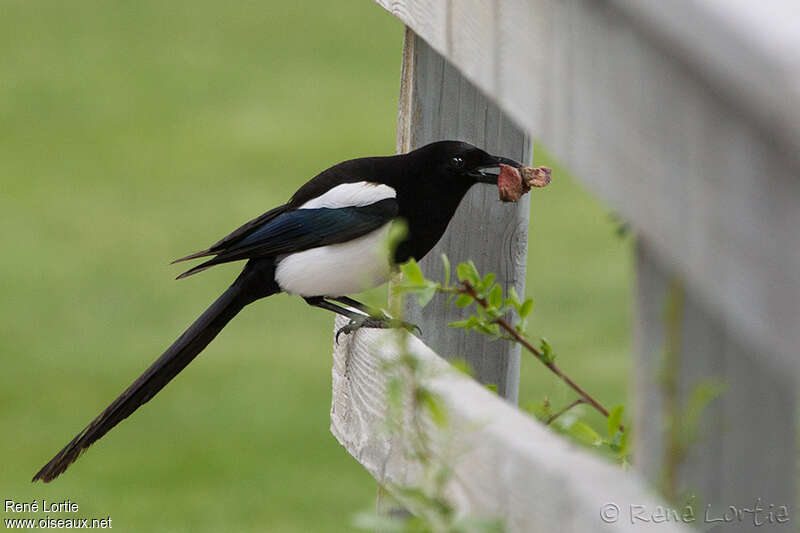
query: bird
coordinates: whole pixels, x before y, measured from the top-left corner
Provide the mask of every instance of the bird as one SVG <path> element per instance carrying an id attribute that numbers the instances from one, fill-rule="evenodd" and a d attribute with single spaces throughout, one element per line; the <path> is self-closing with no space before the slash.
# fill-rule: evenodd
<path id="1" fill-rule="evenodd" d="M 217 265 L 237 261 L 247 261 L 237 278 L 138 378 L 35 474 L 32 481 L 50 482 L 64 472 L 88 447 L 147 402 L 191 362 L 244 307 L 255 301 L 282 292 L 301 296 L 310 305 L 337 313 L 351 319 L 337 334 L 349 334 L 363 327 L 376 328 L 407 326 L 347 296 L 386 282 L 395 268 L 412 258 L 420 261 L 442 237 L 461 200 L 475 183 L 496 184 L 501 164 L 522 168 L 514 159 L 493 155 L 467 142 L 448 140 L 431 143 L 403 154 L 350 159 L 326 169 L 301 186 L 287 202 L 256 217 L 206 249 L 182 257 L 172 263 L 205 258 L 203 262 L 179 275 L 179 280 Z M 407 232 L 391 253 L 385 243 L 391 223 L 398 219 L 404 220 Z"/>

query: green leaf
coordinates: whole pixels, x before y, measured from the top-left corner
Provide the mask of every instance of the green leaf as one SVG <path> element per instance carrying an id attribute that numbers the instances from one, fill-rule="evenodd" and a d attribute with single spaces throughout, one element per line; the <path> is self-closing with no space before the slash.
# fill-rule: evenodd
<path id="1" fill-rule="evenodd" d="M 559 416 L 552 424 L 554 428 L 565 434 L 569 434 L 570 430 L 575 423 L 579 421 L 580 413 L 580 406 L 576 406 L 576 407 Z"/>
<path id="2" fill-rule="evenodd" d="M 715 400 L 727 390 L 727 385 L 723 382 L 711 379 L 699 382 L 692 390 L 687 400 L 686 405 L 679 415 L 681 420 L 681 431 L 684 442 L 688 445 L 694 441 L 701 421 L 701 418 L 708 405 Z"/>
<path id="3" fill-rule="evenodd" d="M 457 274 L 460 280 L 469 282 L 473 287 L 477 287 L 480 283 L 480 278 L 477 270 L 473 262 L 471 261 L 460 263 L 457 268 Z"/>
<path id="4" fill-rule="evenodd" d="M 404 284 L 400 283 L 391 283 L 389 288 L 393 296 L 398 296 L 404 294 L 408 290 L 406 286 Z"/>
<path id="5" fill-rule="evenodd" d="M 417 293 L 417 297 L 420 307 L 425 307 L 432 299 L 437 292 L 437 286 L 434 284 L 432 284 Z"/>
<path id="6" fill-rule="evenodd" d="M 466 327 L 467 331 L 470 331 L 475 328 L 481 323 L 481 319 L 478 317 L 474 315 L 473 315 L 468 318 Z"/>
<path id="7" fill-rule="evenodd" d="M 468 306 L 473 302 L 473 298 L 471 295 L 462 293 L 458 297 L 455 302 L 456 307 L 464 307 Z"/>
<path id="8" fill-rule="evenodd" d="M 490 305 L 496 308 L 502 307 L 503 302 L 503 293 L 501 285 L 495 285 L 489 294 L 488 301 Z"/>
<path id="9" fill-rule="evenodd" d="M 494 283 L 495 277 L 496 277 L 494 273 L 487 273 L 481 282 L 481 289 L 485 291 L 489 289 L 492 285 Z"/>
<path id="10" fill-rule="evenodd" d="M 431 498 L 422 488 L 413 486 L 393 486 L 391 490 L 402 501 L 404 500 L 411 504 L 414 508 L 427 509 L 431 504 Z"/>
<path id="11" fill-rule="evenodd" d="M 414 292 L 418 290 L 419 286 L 414 284 L 410 284 L 407 280 L 405 280 L 390 284 L 393 295 L 398 295 L 409 292 Z"/>
<path id="12" fill-rule="evenodd" d="M 407 352 L 401 356 L 399 360 L 404 366 L 413 372 L 417 371 L 420 365 L 420 360 L 414 353 Z"/>
<path id="13" fill-rule="evenodd" d="M 551 407 L 549 400 L 545 398 L 542 403 L 534 403 L 528 404 L 525 408 L 525 410 L 534 415 L 540 421 L 544 422 L 548 420 L 552 414 Z"/>
<path id="14" fill-rule="evenodd" d="M 498 385 L 494 383 L 487 383 L 486 385 L 485 383 L 485 388 L 496 394 L 498 394 Z"/>
<path id="15" fill-rule="evenodd" d="M 508 298 L 515 307 L 518 307 L 520 304 L 520 300 L 518 295 L 514 287 L 513 286 L 509 288 L 508 294 Z"/>
<path id="16" fill-rule="evenodd" d="M 399 409 L 402 405 L 403 388 L 401 380 L 396 376 L 391 376 L 387 382 L 387 404 L 390 409 L 395 410 Z"/>
<path id="17" fill-rule="evenodd" d="M 606 442 L 610 449 L 615 452 L 618 453 L 620 449 L 620 445 L 622 438 L 623 434 L 621 431 L 617 430 L 611 438 L 610 441 Z"/>
<path id="18" fill-rule="evenodd" d="M 621 434 L 619 442 L 619 450 L 618 454 L 623 460 L 628 453 L 629 449 L 629 443 L 630 427 L 628 426 Z"/>
<path id="19" fill-rule="evenodd" d="M 455 359 L 450 359 L 449 362 L 454 368 L 462 373 L 467 375 L 471 377 L 474 376 L 474 371 L 470 364 L 464 359 L 457 358 Z M 467 321 L 462 321 L 466 326 Z M 451 327 L 453 327 L 452 324 L 454 323 L 450 323 Z"/>
<path id="20" fill-rule="evenodd" d="M 486 311 L 487 316 L 490 321 L 497 321 L 503 315 L 502 308 L 490 307 Z"/>
<path id="21" fill-rule="evenodd" d="M 450 287 L 451 270 L 451 266 L 448 258 L 446 254 L 442 253 L 441 258 L 443 265 L 444 274 L 443 275 L 443 283 L 445 287 Z"/>
<path id="22" fill-rule="evenodd" d="M 624 411 L 624 405 L 619 405 L 612 409 L 608 417 L 607 422 L 607 427 L 609 436 L 613 437 L 618 430 L 621 423 L 622 416 Z"/>
<path id="23" fill-rule="evenodd" d="M 408 281 L 417 285 L 424 285 L 426 281 L 423 273 L 415 259 L 411 258 L 408 262 L 400 266 L 400 269 Z"/>
<path id="24" fill-rule="evenodd" d="M 526 318 L 531 312 L 533 308 L 533 299 L 529 298 L 519 307 L 518 312 L 521 318 Z"/>
<path id="25" fill-rule="evenodd" d="M 446 308 L 449 308 L 453 301 L 456 297 L 456 294 L 450 293 L 447 298 L 446 303 Z"/>
<path id="26" fill-rule="evenodd" d="M 540 340 L 540 351 L 542 354 L 543 361 L 547 363 L 552 363 L 555 358 L 555 354 L 552 349 L 552 348 L 546 339 L 542 337 Z"/>
<path id="27" fill-rule="evenodd" d="M 499 336 L 499 328 L 497 324 L 491 324 L 484 322 L 480 322 L 476 325 L 476 329 L 480 332 L 489 335 Z"/>
<path id="28" fill-rule="evenodd" d="M 592 428 L 582 421 L 577 421 L 570 427 L 569 432 L 573 437 L 580 441 L 593 446 L 600 446 L 603 442 L 603 440 L 599 434 Z"/>
<path id="29" fill-rule="evenodd" d="M 469 326 L 470 324 L 470 320 L 459 320 L 457 321 L 453 321 L 448 324 L 449 327 L 454 328 L 465 328 Z"/>
<path id="30" fill-rule="evenodd" d="M 447 425 L 447 410 L 444 405 L 443 400 L 438 395 L 427 389 L 421 387 L 417 389 L 416 394 L 418 400 L 427 410 L 432 420 L 437 426 L 441 428 Z"/>
<path id="31" fill-rule="evenodd" d="M 408 225 L 404 219 L 397 218 L 392 221 L 385 244 L 390 257 L 393 257 L 396 250 L 400 243 L 408 236 Z"/>

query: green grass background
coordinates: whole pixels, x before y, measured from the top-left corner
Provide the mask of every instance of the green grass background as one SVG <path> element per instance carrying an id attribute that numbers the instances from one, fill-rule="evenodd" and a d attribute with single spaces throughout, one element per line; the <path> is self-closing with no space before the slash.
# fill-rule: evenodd
<path id="1" fill-rule="evenodd" d="M 71 499 L 80 505 L 79 517 L 111 517 L 114 529 L 124 531 L 348 531 L 351 513 L 372 505 L 376 484 L 329 435 L 331 316 L 283 294 L 255 304 L 235 320 L 199 359 L 152 402 L 98 443 L 56 483 L 31 485 L 31 475 L 151 362 L 235 276 L 239 265 L 227 265 L 178 283 L 169 260 L 210 244 L 233 227 L 283 201 L 310 176 L 340 159 L 394 151 L 402 25 L 371 2 L 42 1 L 4 0 L 0 18 L 0 288 L 0 499 Z M 607 212 L 556 166 L 553 185 L 533 195 L 528 288 L 537 301 L 529 332 L 548 336 L 564 369 L 609 405 L 625 402 L 628 365 L 629 243 L 616 238 Z M 522 403 L 551 398 L 556 405 L 573 397 L 533 360 L 523 364 Z M 587 411 L 586 418 L 602 428 L 602 421 Z M 538 150 L 537 161 L 553 164 Z"/>

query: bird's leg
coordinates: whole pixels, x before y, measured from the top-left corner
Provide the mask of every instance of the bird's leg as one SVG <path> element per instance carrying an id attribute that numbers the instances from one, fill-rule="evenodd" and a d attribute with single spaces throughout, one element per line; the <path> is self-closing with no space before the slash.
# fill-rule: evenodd
<path id="1" fill-rule="evenodd" d="M 332 300 L 340 303 L 344 305 L 358 310 L 374 318 L 382 317 L 386 319 L 391 319 L 381 310 L 372 308 L 354 299 L 344 296 L 340 296 L 336 297 L 327 297 L 328 300 Z"/>
<path id="2" fill-rule="evenodd" d="M 422 331 L 419 326 L 403 321 L 395 319 L 385 313 L 381 310 L 372 308 L 356 300 L 346 296 L 341 296 L 337 297 L 329 297 L 328 299 L 338 302 L 368 314 L 370 318 L 376 318 L 385 322 L 388 325 L 382 326 L 373 326 L 363 325 L 358 327 L 379 327 L 390 328 L 401 327 L 412 332 L 416 329 L 421 335 Z M 342 331 L 346 333 L 350 333 L 350 331 Z"/>
<path id="3" fill-rule="evenodd" d="M 316 297 L 304 297 L 304 299 L 309 305 L 325 309 L 354 320 L 362 318 L 370 318 L 367 314 L 350 309 L 336 304 L 325 299 L 325 297 L 318 296 Z"/>
<path id="4" fill-rule="evenodd" d="M 350 322 L 338 330 L 336 334 L 336 339 L 337 343 L 340 333 L 349 334 L 363 327 L 370 328 L 381 328 L 386 329 L 400 327 L 413 331 L 414 328 L 421 331 L 418 326 L 388 317 L 379 311 L 377 316 L 369 314 L 372 310 L 367 306 L 355 300 L 345 297 L 329 298 L 353 308 L 357 309 L 362 312 L 357 312 L 327 300 L 325 297 L 305 297 L 306 302 L 310 305 L 325 309 L 349 318 Z"/>
<path id="5" fill-rule="evenodd" d="M 343 333 L 348 334 L 353 332 L 362 327 L 383 328 L 388 328 L 392 327 L 387 317 L 375 317 L 343 307 L 327 300 L 323 297 L 307 297 L 304 298 L 309 305 L 332 311 L 350 319 L 348 324 L 337 330 L 335 338 L 337 344 L 339 336 Z M 359 303 L 359 306 L 351 305 L 351 307 L 362 308 L 367 307 Z"/>

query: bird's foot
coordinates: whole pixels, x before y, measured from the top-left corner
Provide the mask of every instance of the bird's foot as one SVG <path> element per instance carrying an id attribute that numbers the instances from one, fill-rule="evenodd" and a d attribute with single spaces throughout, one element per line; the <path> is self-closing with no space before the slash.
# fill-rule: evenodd
<path id="1" fill-rule="evenodd" d="M 355 319 L 351 319 L 349 323 L 337 330 L 335 338 L 337 345 L 340 334 L 348 335 L 362 328 L 378 328 L 382 329 L 401 328 L 405 329 L 413 333 L 416 329 L 421 335 L 422 331 L 420 326 L 399 320 L 386 317 L 380 317 L 364 316 L 366 317 Z"/>

